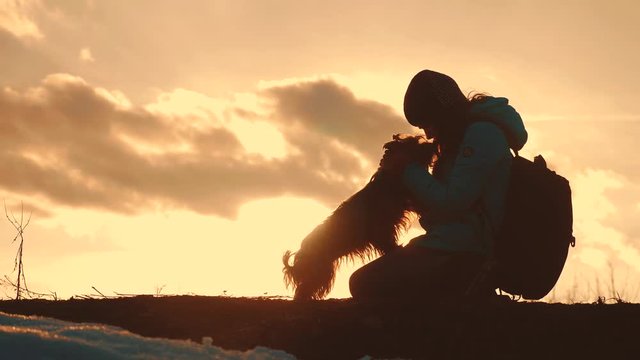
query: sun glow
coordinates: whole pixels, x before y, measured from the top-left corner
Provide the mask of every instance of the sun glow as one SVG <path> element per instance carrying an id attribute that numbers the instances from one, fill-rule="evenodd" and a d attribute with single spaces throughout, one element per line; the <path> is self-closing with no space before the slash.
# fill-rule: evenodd
<path id="1" fill-rule="evenodd" d="M 304 237 L 329 214 L 331 210 L 313 200 L 290 197 L 282 197 L 252 201 L 242 206 L 235 220 L 173 210 L 129 216 L 59 208 L 54 217 L 43 219 L 34 217 L 32 227 L 26 233 L 28 247 L 43 246 L 50 238 L 53 243 L 68 244 L 60 248 L 67 254 L 46 253 L 26 251 L 29 275 L 43 284 L 55 284 L 59 296 L 78 295 L 77 289 L 85 288 L 89 293 L 91 284 L 107 292 L 152 292 L 155 286 L 164 286 L 165 293 L 194 293 L 217 295 L 223 293 L 239 295 L 254 295 L 267 292 L 272 295 L 290 294 L 277 274 L 282 270 L 281 257 L 286 250 L 296 250 Z M 82 248 L 81 243 L 102 244 L 103 250 L 96 252 L 90 248 Z M 74 269 L 86 269 L 72 277 L 63 276 Z M 57 255 L 56 262 L 45 261 L 41 256 Z"/>

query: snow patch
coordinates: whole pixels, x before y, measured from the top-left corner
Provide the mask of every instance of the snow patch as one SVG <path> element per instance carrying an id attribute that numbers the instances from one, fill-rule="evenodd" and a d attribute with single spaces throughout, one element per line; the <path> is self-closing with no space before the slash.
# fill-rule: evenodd
<path id="1" fill-rule="evenodd" d="M 0 312 L 0 346 L 3 358 L 14 359 L 237 359 L 250 360 L 295 359 L 294 356 L 283 351 L 260 347 L 245 352 L 224 350 L 212 345 L 213 339 L 205 337 L 202 344 L 187 341 L 152 338 L 146 338 L 116 327 L 98 324 L 84 323 L 73 323 L 44 317 L 12 315 Z"/>

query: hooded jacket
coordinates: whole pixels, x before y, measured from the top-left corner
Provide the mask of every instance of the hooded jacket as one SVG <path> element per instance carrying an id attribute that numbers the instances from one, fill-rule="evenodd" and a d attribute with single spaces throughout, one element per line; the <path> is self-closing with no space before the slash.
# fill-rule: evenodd
<path id="1" fill-rule="evenodd" d="M 514 108 L 508 104 L 508 99 L 490 97 L 486 100 L 473 105 L 470 110 L 470 115 L 487 120 L 470 123 L 466 130 L 457 155 L 448 161 L 444 159 L 436 178 L 422 166 L 417 164 L 409 164 L 405 169 L 403 175 L 404 184 L 411 192 L 420 209 L 426 209 L 420 213 L 420 222 L 427 233 L 411 240 L 411 244 L 451 251 L 465 251 L 488 255 L 491 247 L 491 237 L 487 235 L 500 228 L 504 214 L 506 195 L 509 181 L 512 158 L 510 148 L 518 152 L 527 141 L 527 133 L 521 118 Z"/>

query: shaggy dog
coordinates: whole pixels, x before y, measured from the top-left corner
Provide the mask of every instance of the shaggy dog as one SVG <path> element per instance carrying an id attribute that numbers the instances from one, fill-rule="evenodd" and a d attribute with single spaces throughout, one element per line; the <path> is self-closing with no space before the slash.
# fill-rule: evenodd
<path id="1" fill-rule="evenodd" d="M 336 271 L 343 261 L 358 258 L 362 260 L 385 254 L 398 248 L 398 234 L 409 226 L 411 214 L 415 209 L 411 202 L 409 194 L 402 184 L 401 174 L 397 171 L 383 170 L 379 168 L 365 187 L 343 202 L 330 216 L 303 239 L 300 250 L 294 253 L 288 251 L 283 255 L 285 285 L 295 288 L 294 300 L 321 299 L 329 293 L 333 285 Z M 384 144 L 385 153 L 382 161 L 414 161 L 429 167 L 434 157 L 435 145 L 427 142 L 423 136 L 393 135 L 393 141 Z M 392 168 L 403 168 L 398 164 L 393 164 Z M 294 257 L 292 266 L 289 260 Z M 397 156 L 400 152 L 403 156 Z"/>

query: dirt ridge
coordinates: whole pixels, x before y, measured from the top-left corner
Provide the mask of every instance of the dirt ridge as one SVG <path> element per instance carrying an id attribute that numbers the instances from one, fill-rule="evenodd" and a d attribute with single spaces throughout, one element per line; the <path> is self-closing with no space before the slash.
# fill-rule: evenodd
<path id="1" fill-rule="evenodd" d="M 214 345 L 227 349 L 245 350 L 260 346 L 287 351 L 302 359 L 356 359 L 366 355 L 376 358 L 429 358 L 546 359 L 637 358 L 637 340 L 640 334 L 640 304 L 556 304 L 501 301 L 469 307 L 453 303 L 439 304 L 358 303 L 352 300 L 332 300 L 297 302 L 281 299 L 190 296 L 137 296 L 111 299 L 74 299 L 58 301 L 38 300 L 0 300 L 0 311 L 17 314 L 46 316 L 74 322 L 90 322 L 114 325 L 144 336 L 202 341 L 203 337 L 212 337 Z"/>

